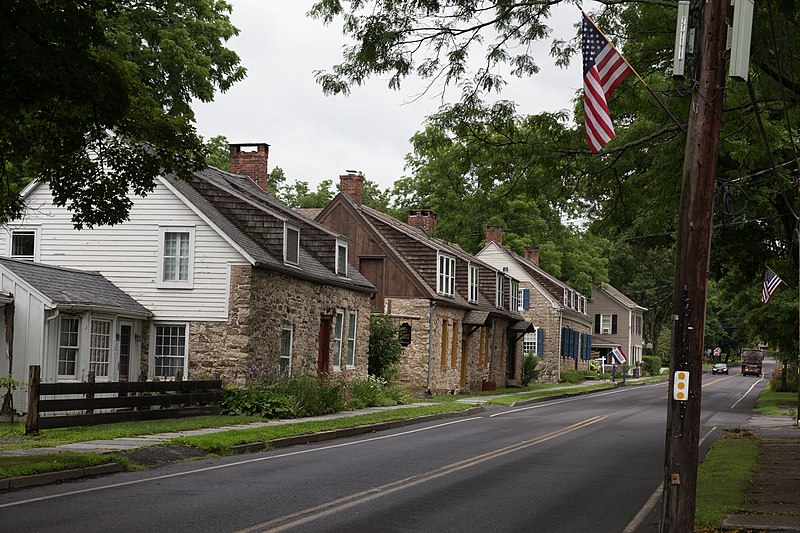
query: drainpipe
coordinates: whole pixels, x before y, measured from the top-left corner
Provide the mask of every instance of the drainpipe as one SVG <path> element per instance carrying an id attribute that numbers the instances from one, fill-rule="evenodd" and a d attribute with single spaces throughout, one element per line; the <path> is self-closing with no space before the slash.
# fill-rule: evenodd
<path id="1" fill-rule="evenodd" d="M 436 305 L 436 303 L 434 300 L 430 300 L 429 315 L 429 329 L 428 352 L 427 379 L 427 394 L 432 395 L 431 389 L 432 381 L 432 375 L 431 371 L 432 361 L 432 351 L 433 329 L 433 316 Z"/>

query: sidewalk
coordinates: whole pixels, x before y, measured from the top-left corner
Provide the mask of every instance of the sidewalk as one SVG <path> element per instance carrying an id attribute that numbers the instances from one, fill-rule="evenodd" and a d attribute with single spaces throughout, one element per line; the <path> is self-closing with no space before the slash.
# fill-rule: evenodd
<path id="1" fill-rule="evenodd" d="M 727 517 L 722 524 L 722 530 L 742 530 L 752 532 L 768 532 L 787 531 L 800 532 L 800 431 L 789 417 L 776 417 L 760 415 L 753 415 L 747 422 L 746 427 L 754 431 L 761 440 L 758 459 L 758 468 L 752 480 L 741 509 Z"/>

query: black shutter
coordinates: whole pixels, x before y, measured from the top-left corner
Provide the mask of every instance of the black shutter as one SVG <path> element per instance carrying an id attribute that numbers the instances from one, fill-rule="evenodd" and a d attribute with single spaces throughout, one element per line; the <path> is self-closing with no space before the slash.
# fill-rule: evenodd
<path id="1" fill-rule="evenodd" d="M 615 335 L 616 333 L 617 335 L 617 314 L 612 314 L 612 325 L 611 334 Z"/>
<path id="2" fill-rule="evenodd" d="M 594 317 L 594 333 L 599 334 L 600 332 L 600 325 L 601 315 L 599 314 L 595 314 Z"/>

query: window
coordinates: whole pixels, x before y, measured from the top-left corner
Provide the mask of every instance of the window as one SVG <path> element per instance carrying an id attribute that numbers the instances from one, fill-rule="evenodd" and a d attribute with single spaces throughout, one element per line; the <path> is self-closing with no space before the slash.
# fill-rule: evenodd
<path id="1" fill-rule="evenodd" d="M 520 306 L 521 298 L 518 280 L 511 279 L 510 284 L 510 311 L 516 312 L 521 309 L 521 304 Z"/>
<path id="2" fill-rule="evenodd" d="M 535 332 L 525 333 L 523 340 L 523 356 L 532 355 L 537 355 L 536 348 L 536 343 L 537 337 Z"/>
<path id="3" fill-rule="evenodd" d="M 350 369 L 355 368 L 355 360 L 356 354 L 355 350 L 356 344 L 357 318 L 357 311 L 350 311 L 349 316 L 348 323 L 347 352 L 346 367 Z"/>
<path id="4" fill-rule="evenodd" d="M 478 303 L 479 287 L 479 270 L 477 266 L 470 264 L 468 269 L 469 273 L 468 288 L 468 301 L 472 303 Z"/>
<path id="5" fill-rule="evenodd" d="M 299 245 L 300 231 L 296 228 L 285 224 L 284 229 L 284 262 L 296 265 L 299 265 Z"/>
<path id="6" fill-rule="evenodd" d="M 503 307 L 504 299 L 504 276 L 498 272 L 496 283 L 496 307 L 501 308 Z"/>
<path id="7" fill-rule="evenodd" d="M 160 229 L 159 270 L 159 286 L 164 287 L 191 288 L 193 279 L 193 270 L 194 228 L 162 228 Z"/>
<path id="8" fill-rule="evenodd" d="M 341 310 L 336 310 L 336 318 L 334 328 L 333 351 L 333 360 L 334 368 L 338 369 L 341 365 L 342 339 L 343 333 L 344 312 Z"/>
<path id="9" fill-rule="evenodd" d="M 283 325 L 281 332 L 280 357 L 279 368 L 281 376 L 287 376 L 291 375 L 292 352 L 293 338 L 293 327 L 290 325 Z"/>
<path id="10" fill-rule="evenodd" d="M 187 324 L 156 324 L 154 327 L 154 375 L 158 377 L 174 377 L 178 371 L 184 372 L 186 364 L 187 344 Z"/>
<path id="11" fill-rule="evenodd" d="M 634 334 L 640 336 L 642 335 L 642 316 L 637 314 L 633 316 L 634 328 Z"/>
<path id="12" fill-rule="evenodd" d="M 613 314 L 607 315 L 595 314 L 595 328 L 594 332 L 597 334 L 617 334 L 617 315 Z"/>
<path id="13" fill-rule="evenodd" d="M 15 230 L 11 232 L 11 246 L 9 256 L 16 259 L 31 261 L 37 260 L 37 230 Z"/>
<path id="14" fill-rule="evenodd" d="M 89 371 L 94 373 L 96 378 L 104 377 L 108 378 L 109 374 L 111 343 L 111 321 L 92 319 L 91 326 L 89 352 Z"/>
<path id="15" fill-rule="evenodd" d="M 442 254 L 438 254 L 437 279 L 437 293 L 449 296 L 454 296 L 455 265 L 455 258 Z"/>
<path id="16" fill-rule="evenodd" d="M 346 242 L 337 240 L 336 249 L 336 273 L 343 276 L 347 277 L 347 266 L 348 246 Z"/>
<path id="17" fill-rule="evenodd" d="M 565 288 L 563 290 L 563 304 L 564 306 L 568 306 L 568 290 L 569 289 Z"/>
<path id="18" fill-rule="evenodd" d="M 80 319 L 76 317 L 62 317 L 60 323 L 58 362 L 58 376 L 76 377 L 76 366 L 79 347 L 79 333 Z"/>
<path id="19" fill-rule="evenodd" d="M 607 334 L 611 332 L 612 319 L 611 315 L 601 315 L 601 333 L 605 333 Z"/>

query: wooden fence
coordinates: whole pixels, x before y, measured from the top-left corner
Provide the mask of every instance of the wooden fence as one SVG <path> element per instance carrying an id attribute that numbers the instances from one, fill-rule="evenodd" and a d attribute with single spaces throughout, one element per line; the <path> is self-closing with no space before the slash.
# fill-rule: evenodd
<path id="1" fill-rule="evenodd" d="M 90 425 L 129 421 L 136 421 L 218 414 L 221 394 L 221 380 L 112 382 L 60 383 L 40 383 L 40 365 L 29 366 L 28 405 L 25 434 L 36 434 L 41 429 Z M 43 413 L 72 412 L 83 410 L 84 414 L 39 416 Z M 49 398 L 68 395 L 73 398 Z M 95 413 L 98 409 L 106 412 Z M 107 395 L 98 398 L 98 394 Z"/>

